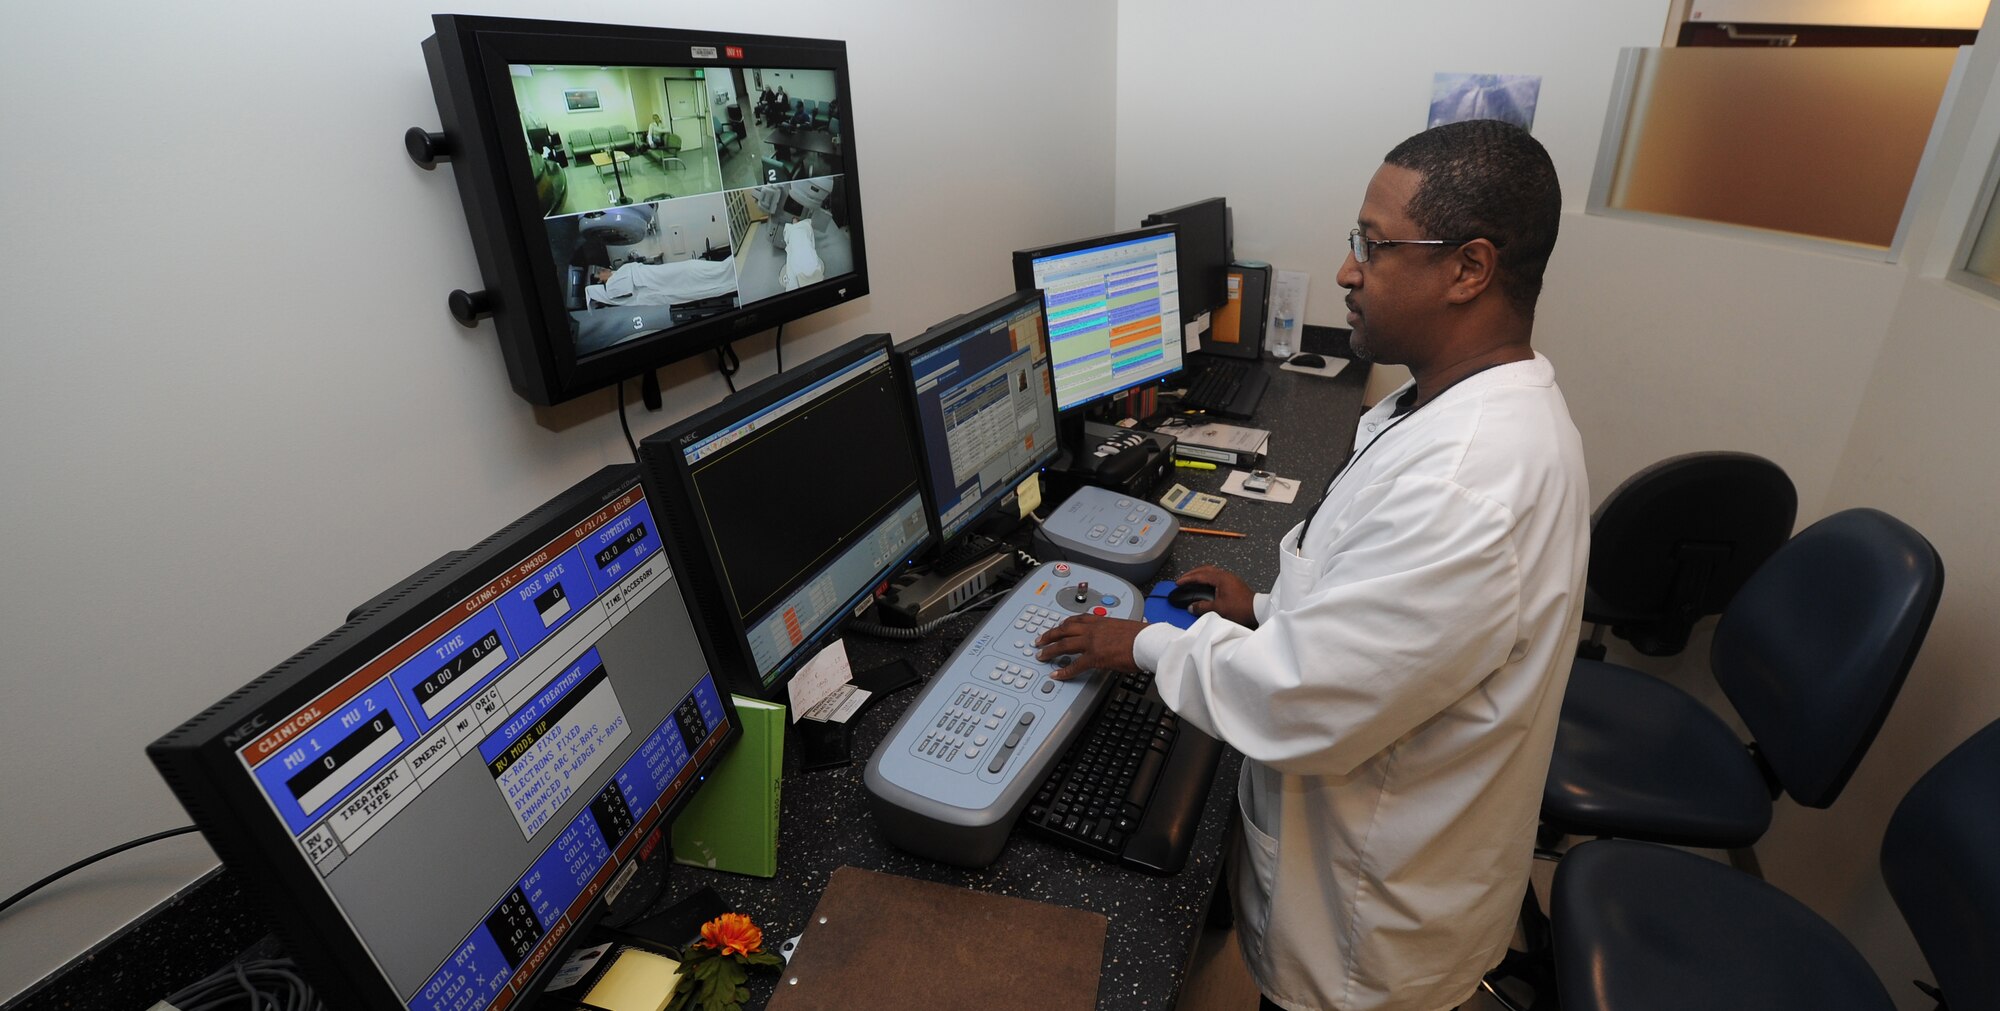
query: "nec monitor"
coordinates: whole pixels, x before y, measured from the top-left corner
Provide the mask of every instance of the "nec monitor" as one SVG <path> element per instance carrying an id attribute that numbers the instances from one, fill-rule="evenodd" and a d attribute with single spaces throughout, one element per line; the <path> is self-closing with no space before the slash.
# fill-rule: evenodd
<path id="1" fill-rule="evenodd" d="M 560 402 L 869 292 L 846 45 L 838 41 L 438 14 L 424 47 L 451 170 L 456 180 L 511 383 L 520 395 L 540 405 Z M 473 310 L 454 297 L 454 313 L 471 323 Z"/>
<path id="2" fill-rule="evenodd" d="M 1227 299 L 1225 274 L 1232 257 L 1227 204 L 1223 198 L 1215 197 L 1147 215 L 1141 223 L 1145 228 L 1170 223 L 1178 227 L 1177 262 L 1181 283 L 1182 311 L 1190 316 L 1222 308 Z"/>
<path id="3" fill-rule="evenodd" d="M 349 622 L 148 747 L 148 754 L 227 866 L 265 899 L 275 929 L 332 1007 L 498 1011 L 538 992 L 565 949 L 589 930 L 740 730 L 661 548 L 662 532 L 631 466 L 603 470 L 468 551 L 456 552 L 364 606 Z"/>
<path id="4" fill-rule="evenodd" d="M 744 694 L 776 695 L 784 681 L 883 580 L 931 543 L 907 392 L 893 366 L 887 334 L 857 339 L 802 366 L 748 387 L 715 407 L 645 438 L 639 448 L 643 480 L 669 531 L 676 571 L 704 620 L 719 662 Z"/>
<path id="5" fill-rule="evenodd" d="M 1058 452 L 1057 423 L 1043 305 L 1039 292 L 1029 288 L 936 326 L 899 350 L 916 412 L 933 520 L 942 542 L 947 545 L 1011 494 L 1018 483 L 1050 460 Z"/>
<path id="6" fill-rule="evenodd" d="M 1169 224 L 1013 253 L 1016 287 L 1039 289 L 1045 298 L 1057 409 L 1065 412 L 1181 370 L 1182 338 L 1175 228 Z"/>

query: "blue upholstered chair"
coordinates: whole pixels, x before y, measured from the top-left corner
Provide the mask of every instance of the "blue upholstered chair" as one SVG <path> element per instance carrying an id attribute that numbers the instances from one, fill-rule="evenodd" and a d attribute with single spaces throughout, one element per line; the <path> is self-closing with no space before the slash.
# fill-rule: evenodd
<path id="1" fill-rule="evenodd" d="M 1737 452 L 1700 452 L 1673 457 L 1644 468 L 1609 494 L 1594 514 L 1584 616 L 1595 628 L 1579 657 L 1603 661 L 1606 628 L 1646 656 L 1666 656 L 1681 653 L 1697 620 L 1721 612 L 1752 573 L 1791 536 L 1798 500 L 1793 483 L 1777 464 L 1753 454 Z"/>
<path id="2" fill-rule="evenodd" d="M 1888 1011 L 1896 1006 L 1885 987 L 1846 938 L 1805 906 L 1762 880 L 1702 857 L 1650 843 L 1603 839 L 1577 845 L 1557 869 L 1551 905 L 1562 1002 L 1567 1011 L 1652 1011 L 1673 1008 L 1814 1009 L 1818 1011 Z M 1913 786 L 1892 816 L 1880 851 L 1884 880 L 1938 983 L 1919 985 L 1945 1009 L 2000 1008 L 2000 781 L 2000 723 L 1996 721 L 1953 750 Z"/>

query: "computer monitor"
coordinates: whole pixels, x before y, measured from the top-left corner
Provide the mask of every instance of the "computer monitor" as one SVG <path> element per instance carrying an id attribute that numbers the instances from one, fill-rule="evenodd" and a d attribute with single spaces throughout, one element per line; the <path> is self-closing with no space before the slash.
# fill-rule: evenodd
<path id="1" fill-rule="evenodd" d="M 454 553 L 367 604 L 344 625 L 151 745 L 147 753 L 238 881 L 265 897 L 272 924 L 332 1007 L 497 1011 L 538 992 L 562 955 L 621 894 L 643 857 L 741 730 L 660 546 L 663 533 L 631 466 L 603 470 L 470 550 Z"/>
<path id="2" fill-rule="evenodd" d="M 1145 228 L 1170 223 L 1178 227 L 1178 265 L 1181 279 L 1182 311 L 1191 316 L 1221 308 L 1227 301 L 1226 272 L 1232 257 L 1229 229 L 1229 212 L 1224 198 L 1214 197 L 1147 215 L 1141 223 Z"/>
<path id="3" fill-rule="evenodd" d="M 1008 497 L 1025 477 L 1049 461 L 1058 451 L 1057 422 L 1041 293 L 1031 289 L 1012 294 L 980 309 L 938 324 L 898 351 L 916 412 L 932 521 L 944 549 Z"/>
<path id="4" fill-rule="evenodd" d="M 869 335 L 741 391 L 715 407 L 645 438 L 639 448 L 643 480 L 671 535 L 668 548 L 704 622 L 719 661 L 743 693 L 770 697 L 877 585 L 931 543 L 908 396 L 892 362 L 888 335 Z"/>
<path id="5" fill-rule="evenodd" d="M 1164 225 L 1015 252 L 1013 258 L 1016 287 L 1040 289 L 1046 302 L 1055 398 L 1058 410 L 1068 412 L 1125 390 L 1181 371 L 1183 341 L 1175 226 Z"/>

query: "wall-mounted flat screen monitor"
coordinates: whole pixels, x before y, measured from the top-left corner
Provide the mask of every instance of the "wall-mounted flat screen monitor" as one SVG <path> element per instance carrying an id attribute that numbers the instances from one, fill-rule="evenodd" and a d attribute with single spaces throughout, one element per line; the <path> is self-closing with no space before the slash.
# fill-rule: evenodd
<path id="1" fill-rule="evenodd" d="M 557 403 L 867 293 L 868 286 L 846 47 L 840 41 L 438 14 L 424 48 L 443 129 L 512 385 L 527 400 Z"/>
<path id="2" fill-rule="evenodd" d="M 151 745 L 149 755 L 236 879 L 263 896 L 273 925 L 331 1007 L 498 1011 L 536 995 L 567 949 L 614 903 L 661 833 L 741 731 L 662 548 L 663 533 L 632 466 L 605 469 L 470 550 L 455 553 L 363 606 L 346 624 Z"/>

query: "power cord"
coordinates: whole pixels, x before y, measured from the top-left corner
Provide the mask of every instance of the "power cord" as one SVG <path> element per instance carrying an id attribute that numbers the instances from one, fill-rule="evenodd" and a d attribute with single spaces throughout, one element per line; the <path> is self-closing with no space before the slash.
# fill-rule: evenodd
<path id="1" fill-rule="evenodd" d="M 970 600 L 953 611 L 918 626 L 907 628 L 892 627 L 873 622 L 851 621 L 844 626 L 846 631 L 878 638 L 905 640 L 920 639 L 934 632 L 953 619 L 987 608 L 1012 589 L 1011 583 L 1008 587 L 996 588 Z"/>
<path id="2" fill-rule="evenodd" d="M 618 416 L 625 439 L 632 452 L 635 462 L 639 459 L 636 441 L 632 433 L 626 411 L 626 405 L 623 392 L 625 379 L 620 378 L 615 394 Z"/>
<path id="3" fill-rule="evenodd" d="M 261 958 L 236 961 L 167 997 L 163 1004 L 178 1011 L 217 1011 L 232 1007 L 246 1007 L 252 1011 L 313 1011 L 324 1007 L 306 981 L 297 974 L 295 964 L 289 958 Z"/>
<path id="4" fill-rule="evenodd" d="M 724 344 L 716 348 L 718 368 L 732 394 L 737 393 L 737 388 L 732 377 L 740 370 L 741 364 L 740 360 L 733 348 L 733 344 Z"/>
<path id="5" fill-rule="evenodd" d="M 109 857 L 145 844 L 197 831 L 195 826 L 190 825 L 162 831 L 122 843 L 77 861 L 44 877 L 0 902 L 0 913 L 36 891 L 69 874 Z"/>

